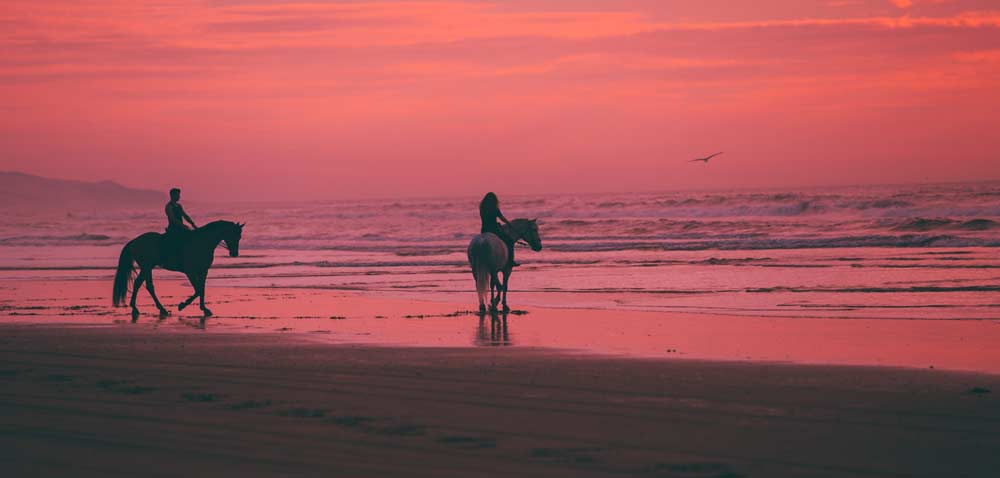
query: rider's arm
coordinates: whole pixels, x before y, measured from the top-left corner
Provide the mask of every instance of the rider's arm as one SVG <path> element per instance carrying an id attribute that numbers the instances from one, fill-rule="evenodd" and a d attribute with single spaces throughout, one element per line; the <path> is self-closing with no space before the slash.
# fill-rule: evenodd
<path id="1" fill-rule="evenodd" d="M 197 229 L 197 225 L 194 222 L 186 213 L 183 209 L 182 207 L 178 206 L 178 207 L 181 217 L 189 222 L 193 228 Z"/>

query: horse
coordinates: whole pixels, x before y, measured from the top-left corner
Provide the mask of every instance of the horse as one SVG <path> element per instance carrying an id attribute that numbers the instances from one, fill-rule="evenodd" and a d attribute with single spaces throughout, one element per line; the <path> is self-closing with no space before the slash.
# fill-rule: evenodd
<path id="1" fill-rule="evenodd" d="M 134 263 L 138 265 L 140 270 L 134 281 L 130 304 L 134 323 L 140 314 L 135 302 L 139 287 L 144 283 L 157 308 L 161 319 L 169 315 L 169 311 L 162 306 L 155 292 L 152 275 L 153 269 L 158 266 L 165 269 L 185 273 L 194 290 L 194 294 L 178 305 L 179 312 L 192 303 L 196 297 L 200 299 L 200 306 L 205 318 L 213 314 L 205 305 L 205 287 L 208 271 L 213 262 L 215 249 L 221 242 L 229 251 L 230 257 L 239 257 L 239 246 L 244 224 L 221 220 L 212 222 L 190 232 L 179 252 L 179 260 L 172 264 L 164 264 L 161 252 L 164 234 L 153 232 L 144 233 L 127 243 L 121 251 L 114 280 L 112 299 L 115 307 L 122 305 L 128 292 L 129 282 L 133 280 Z"/>
<path id="2" fill-rule="evenodd" d="M 512 270 L 507 247 L 503 240 L 494 233 L 484 233 L 473 237 L 469 244 L 467 254 L 476 285 L 480 313 L 485 313 L 486 309 L 485 302 L 487 283 L 490 290 L 490 310 L 496 311 L 498 302 L 502 301 L 504 311 L 509 311 L 507 304 L 507 293 L 509 280 Z M 512 239 L 514 243 L 523 240 L 536 252 L 541 250 L 542 246 L 538 231 L 537 219 L 516 219 L 503 226 L 503 231 Z M 498 274 L 502 274 L 504 280 L 499 280 Z"/>

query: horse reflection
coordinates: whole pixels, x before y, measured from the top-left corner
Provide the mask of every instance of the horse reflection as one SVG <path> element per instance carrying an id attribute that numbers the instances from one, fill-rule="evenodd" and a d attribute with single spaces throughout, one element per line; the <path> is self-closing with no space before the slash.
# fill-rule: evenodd
<path id="1" fill-rule="evenodd" d="M 514 345 L 509 336 L 507 319 L 509 313 L 505 311 L 501 313 L 494 312 L 489 314 L 483 313 L 479 313 L 479 322 L 475 344 L 478 346 L 507 346 Z M 490 318 L 489 328 L 487 328 L 485 319 L 488 314 Z"/>
<path id="2" fill-rule="evenodd" d="M 202 317 L 195 319 L 191 318 L 179 317 L 179 322 L 187 326 L 197 329 L 202 330 L 206 330 L 207 317 Z"/>

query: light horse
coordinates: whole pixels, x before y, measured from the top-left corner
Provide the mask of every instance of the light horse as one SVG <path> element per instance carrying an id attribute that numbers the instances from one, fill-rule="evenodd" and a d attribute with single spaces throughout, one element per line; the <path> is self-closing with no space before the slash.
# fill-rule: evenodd
<path id="1" fill-rule="evenodd" d="M 503 310 L 509 310 L 507 303 L 507 291 L 512 268 L 507 247 L 503 240 L 493 233 L 484 233 L 476 236 L 471 240 L 468 249 L 468 258 L 476 284 L 480 313 L 485 312 L 486 287 L 490 288 L 490 310 L 496 310 L 498 303 L 502 300 Z M 516 219 L 503 226 L 504 232 L 512 239 L 514 243 L 523 240 L 536 252 L 542 250 L 542 245 L 538 232 L 537 219 Z M 499 280 L 498 274 L 502 274 L 503 280 Z"/>
<path id="2" fill-rule="evenodd" d="M 193 295 L 178 305 L 178 310 L 182 310 L 192 302 L 196 297 L 200 299 L 200 308 L 206 318 L 213 314 L 205 305 L 205 285 L 208 271 L 214 261 L 214 252 L 219 243 L 224 243 L 231 257 L 238 257 L 240 241 L 244 225 L 228 221 L 216 221 L 191 231 L 179 253 L 179 257 L 170 264 L 163 264 L 161 252 L 164 234 L 150 232 L 140 235 L 125 245 L 121 251 L 113 288 L 113 303 L 116 307 L 123 304 L 134 272 L 133 262 L 139 266 L 140 271 L 134 281 L 130 303 L 133 321 L 139 317 L 139 311 L 136 305 L 136 296 L 139 288 L 144 282 L 158 309 L 161 318 L 168 316 L 169 312 L 161 304 L 155 292 L 152 275 L 152 271 L 156 266 L 186 274 L 195 291 Z"/>

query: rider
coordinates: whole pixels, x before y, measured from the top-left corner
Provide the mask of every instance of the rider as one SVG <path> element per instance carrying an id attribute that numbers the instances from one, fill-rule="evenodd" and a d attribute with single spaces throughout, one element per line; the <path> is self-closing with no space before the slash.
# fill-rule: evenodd
<path id="1" fill-rule="evenodd" d="M 170 200 L 165 207 L 165 211 L 168 221 L 165 238 L 166 240 L 168 256 L 174 256 L 179 250 L 184 241 L 191 231 L 184 223 L 185 219 L 193 228 L 198 229 L 194 222 L 186 213 L 179 202 L 181 192 L 179 188 L 172 188 L 169 192 L 170 196 Z"/>
<path id="2" fill-rule="evenodd" d="M 481 220 L 481 233 L 493 233 L 506 243 L 509 253 L 509 260 L 513 268 L 521 265 L 514 261 L 514 241 L 503 231 L 497 220 L 509 225 L 510 223 L 504 216 L 500 210 L 498 198 L 494 192 L 488 192 L 482 200 L 479 207 Z"/>

